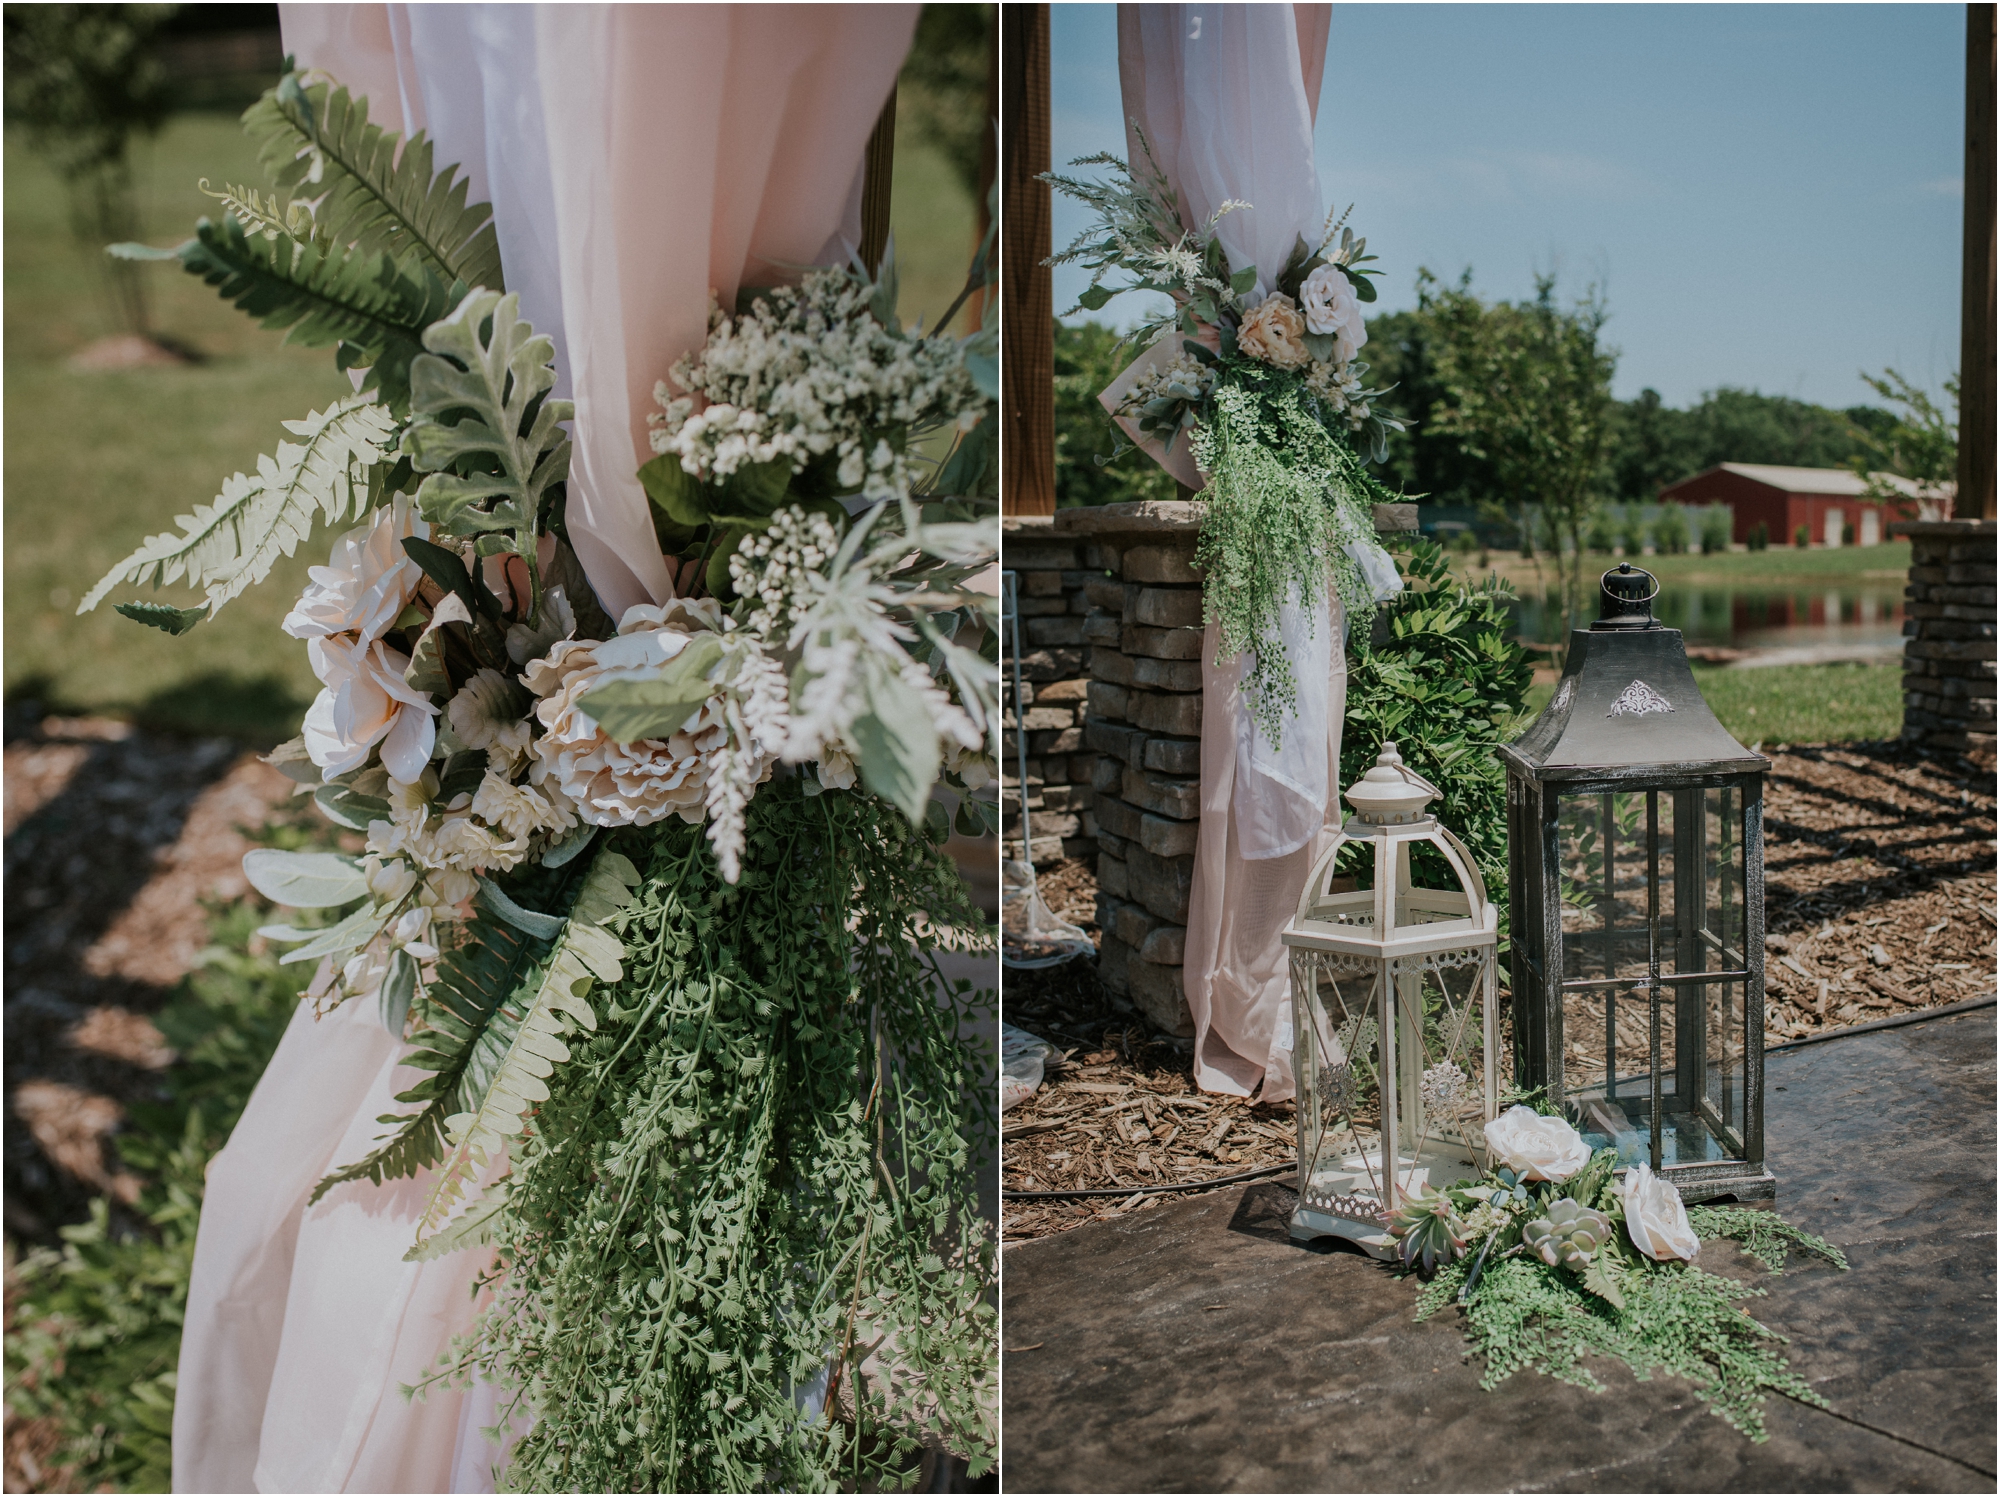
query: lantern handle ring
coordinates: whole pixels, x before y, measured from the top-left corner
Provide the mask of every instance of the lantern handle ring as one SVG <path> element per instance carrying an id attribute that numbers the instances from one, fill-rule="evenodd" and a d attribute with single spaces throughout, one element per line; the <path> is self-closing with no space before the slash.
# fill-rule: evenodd
<path id="1" fill-rule="evenodd" d="M 1656 575 L 1643 568 L 1633 567 L 1629 561 L 1621 561 L 1617 567 L 1608 569 L 1600 577 L 1600 592 L 1608 592 L 1604 581 L 1615 575 L 1621 576 L 1644 575 L 1652 585 L 1652 590 L 1642 598 L 1626 598 L 1614 594 L 1623 602 L 1649 604 L 1660 595 L 1661 585 Z"/>

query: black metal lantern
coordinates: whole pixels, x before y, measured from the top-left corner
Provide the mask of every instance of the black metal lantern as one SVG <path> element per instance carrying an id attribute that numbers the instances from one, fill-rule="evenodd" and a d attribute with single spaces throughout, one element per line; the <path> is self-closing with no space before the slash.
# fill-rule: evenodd
<path id="1" fill-rule="evenodd" d="M 1645 1161 L 1690 1200 L 1770 1198 L 1776 1183 L 1765 1167 L 1763 1131 L 1764 910 L 1761 823 L 1763 777 L 1770 761 L 1738 744 L 1713 715 L 1695 685 L 1680 632 L 1660 625 L 1651 613 L 1657 580 L 1626 563 L 1602 576 L 1599 619 L 1573 634 L 1566 667 L 1550 704 L 1525 735 L 1502 751 L 1509 777 L 1513 1056 L 1518 1084 L 1543 1087 L 1593 1147 L 1616 1146 L 1620 1168 Z"/>

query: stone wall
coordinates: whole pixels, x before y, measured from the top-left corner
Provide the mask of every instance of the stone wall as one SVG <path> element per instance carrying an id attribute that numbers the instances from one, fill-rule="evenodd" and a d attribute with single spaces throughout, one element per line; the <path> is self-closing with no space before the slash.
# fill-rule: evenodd
<path id="1" fill-rule="evenodd" d="M 1003 519 L 1003 567 L 1018 575 L 1021 620 L 1024 723 L 1017 725 L 1012 710 L 1003 721 L 1001 778 L 1003 857 L 1021 859 L 1018 731 L 1027 734 L 1027 806 L 1030 832 L 1027 860 L 1044 867 L 1067 857 L 1092 859 L 1097 851 L 1089 798 L 1096 756 L 1086 745 L 1088 675 L 1084 637 L 1088 583 L 1103 574 L 1085 569 L 1085 553 L 1092 548 L 1073 537 L 1056 535 L 1048 516 L 1010 516 Z M 1003 688 L 1012 700 L 1011 664 L 1003 661 Z"/>
<path id="2" fill-rule="evenodd" d="M 1192 568 L 1193 536 L 1128 547 L 1116 554 L 1115 576 L 1089 584 L 1085 633 L 1091 647 L 1087 742 L 1099 755 L 1092 784 L 1098 842 L 1100 977 L 1111 993 L 1126 995 L 1158 1028 L 1174 1035 L 1194 1032 L 1181 987 L 1184 940 L 1199 812 L 1202 626 L 1200 581 Z"/>
<path id="3" fill-rule="evenodd" d="M 1890 533 L 1910 537 L 1913 550 L 1905 604 L 1904 703 L 1903 739 L 1934 749 L 1955 752 L 1993 762 L 1995 724 L 1996 522 L 1956 520 L 1896 524 Z"/>

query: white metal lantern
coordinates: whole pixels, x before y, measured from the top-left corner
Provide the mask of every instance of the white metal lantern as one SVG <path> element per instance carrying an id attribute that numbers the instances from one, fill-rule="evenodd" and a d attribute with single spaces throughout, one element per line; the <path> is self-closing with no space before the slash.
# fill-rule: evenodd
<path id="1" fill-rule="evenodd" d="M 1486 1125 L 1496 1114 L 1495 1031 L 1496 914 L 1471 854 L 1425 807 L 1441 792 L 1404 765 L 1392 741 L 1383 745 L 1376 766 L 1344 794 L 1354 812 L 1314 868 L 1282 940 L 1290 947 L 1299 1152 L 1299 1200 L 1289 1225 L 1292 1237 L 1343 1236 L 1387 1257 L 1382 1215 L 1423 1184 L 1437 1187 L 1478 1175 Z"/>

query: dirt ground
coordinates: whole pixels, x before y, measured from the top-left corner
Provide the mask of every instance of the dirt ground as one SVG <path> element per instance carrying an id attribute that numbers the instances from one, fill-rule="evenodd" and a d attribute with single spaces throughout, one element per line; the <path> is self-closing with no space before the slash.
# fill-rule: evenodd
<path id="1" fill-rule="evenodd" d="M 1962 760 L 1943 761 L 1888 742 L 1775 748 L 1766 792 L 1767 942 L 1766 1040 L 1769 1044 L 1995 993 L 1994 774 Z M 1003 1117 L 1003 1189 L 1008 1192 L 1099 1190 L 1116 1194 L 1003 1201 L 1004 1239 L 1021 1242 L 1159 1203 L 1161 1185 L 1226 1179 L 1295 1160 L 1293 1105 L 1259 1105 L 1194 1090 L 1191 1041 L 1169 1039 L 1109 999 L 1087 960 L 1049 971 L 1007 973 L 1005 1021 L 1048 1040 L 1065 1052 L 1039 1092 Z M 1053 913 L 1095 934 L 1095 879 L 1084 861 L 1070 860 L 1041 872 L 1040 891 Z"/>
<path id="2" fill-rule="evenodd" d="M 132 1102 L 150 1095 L 173 1056 L 150 1017 L 194 963 L 206 939 L 203 901 L 239 899 L 249 891 L 239 865 L 250 838 L 289 798 L 292 784 L 233 740 L 182 738 L 146 732 L 112 720 L 42 717 L 27 703 L 8 705 L 5 750 L 5 1221 L 7 1236 L 17 1243 L 53 1243 L 57 1226 L 86 1216 L 89 1198 L 101 1192 L 129 1202 L 139 1186 L 104 1146 Z"/>

